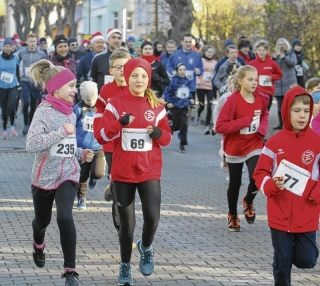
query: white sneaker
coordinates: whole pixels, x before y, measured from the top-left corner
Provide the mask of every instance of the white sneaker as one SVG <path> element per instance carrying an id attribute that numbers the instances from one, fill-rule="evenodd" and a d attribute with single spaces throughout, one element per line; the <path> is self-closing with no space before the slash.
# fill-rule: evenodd
<path id="1" fill-rule="evenodd" d="M 194 123 L 195 125 L 199 125 L 200 121 L 200 119 L 197 115 L 194 119 Z"/>
<path id="2" fill-rule="evenodd" d="M 206 126 L 203 133 L 205 135 L 209 135 L 210 133 L 210 127 L 208 126 Z"/>

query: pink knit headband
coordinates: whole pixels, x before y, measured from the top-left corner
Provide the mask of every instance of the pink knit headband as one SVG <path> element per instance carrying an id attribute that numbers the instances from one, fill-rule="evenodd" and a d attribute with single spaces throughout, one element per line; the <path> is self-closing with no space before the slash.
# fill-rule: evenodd
<path id="1" fill-rule="evenodd" d="M 77 78 L 75 76 L 70 70 L 66 69 L 57 74 L 49 80 L 46 84 L 46 89 L 49 94 L 52 94 L 60 88 L 69 82 Z"/>

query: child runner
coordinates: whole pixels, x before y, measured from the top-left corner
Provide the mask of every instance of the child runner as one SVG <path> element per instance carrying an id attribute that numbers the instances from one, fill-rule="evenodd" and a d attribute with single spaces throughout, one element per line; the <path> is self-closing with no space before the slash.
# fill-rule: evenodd
<path id="1" fill-rule="evenodd" d="M 258 83 L 257 90 L 268 95 L 270 99 L 269 98 L 268 111 L 269 111 L 272 104 L 273 96 L 275 90 L 275 86 L 274 81 L 282 79 L 282 71 L 278 64 L 275 62 L 269 54 L 270 46 L 268 42 L 264 40 L 259 40 L 255 45 L 256 54 L 256 58 L 248 63 L 257 69 L 259 79 Z"/>
<path id="2" fill-rule="evenodd" d="M 269 100 L 268 96 L 256 91 L 258 77 L 256 69 L 250 66 L 244 66 L 239 68 L 235 77 L 235 91 L 227 100 L 222 108 L 216 123 L 216 132 L 223 134 L 223 147 L 228 165 L 230 179 L 227 194 L 229 208 L 228 219 L 229 231 L 236 232 L 240 231 L 240 225 L 237 210 L 237 205 L 241 183 L 243 164 L 245 162 L 248 168 L 250 184 L 249 182 L 246 196 L 242 200 L 246 222 L 250 224 L 254 223 L 255 219 L 255 211 L 253 201 L 258 191 L 253 180 L 252 175 L 264 144 L 263 140 L 268 128 L 268 113 L 267 108 Z"/>
<path id="3" fill-rule="evenodd" d="M 110 65 L 109 73 L 114 76 L 114 80 L 112 82 L 105 85 L 101 88 L 100 93 L 96 105 L 97 110 L 96 115 L 94 121 L 94 126 L 98 127 L 106 107 L 112 98 L 128 92 L 128 87 L 125 81 L 123 73 L 123 66 L 131 57 L 128 50 L 122 47 L 121 47 L 114 50 L 109 59 Z M 103 148 L 108 168 L 108 175 L 110 183 L 104 191 L 104 197 L 106 201 L 113 201 L 112 208 L 112 212 L 113 222 L 115 227 L 118 233 L 120 226 L 120 220 L 119 215 L 116 204 L 113 189 L 113 184 L 110 176 L 111 172 L 112 162 L 112 154 L 114 145 L 114 141 L 108 141 L 103 144 Z M 98 140 L 102 140 L 100 132 L 98 132 L 98 128 L 94 128 L 95 137 Z"/>
<path id="4" fill-rule="evenodd" d="M 186 76 L 186 66 L 182 63 L 178 63 L 176 68 L 177 74 L 172 77 L 170 85 L 166 89 L 164 94 L 164 98 L 167 106 L 170 110 L 172 115 L 172 121 L 171 128 L 172 132 L 179 130 L 180 145 L 179 150 L 181 153 L 185 153 L 185 147 L 187 144 L 187 139 L 188 123 L 187 125 L 188 117 L 188 106 L 195 104 L 194 100 L 190 91 L 190 87 L 192 83 Z"/>
<path id="5" fill-rule="evenodd" d="M 314 92 L 312 91 L 320 89 L 320 77 L 313 77 L 308 80 L 307 79 L 306 86 L 306 90 L 309 92 Z"/>
<path id="6" fill-rule="evenodd" d="M 309 93 L 299 85 L 286 92 L 282 105 L 283 129 L 269 139 L 264 147 L 253 176 L 258 189 L 267 196 L 267 209 L 268 223 L 271 233 L 272 244 L 274 249 L 273 264 L 274 286 L 291 286 L 291 270 L 293 264 L 298 268 L 313 268 L 316 264 L 319 253 L 316 236 L 319 220 L 320 187 L 319 182 L 320 146 L 320 137 L 309 128 L 313 106 L 313 100 Z"/>
<path id="7" fill-rule="evenodd" d="M 128 93 L 112 98 L 107 106 L 98 128 L 104 141 L 114 140 L 114 147 L 112 167 L 111 172 L 116 200 L 120 216 L 120 228 L 119 235 L 121 260 L 119 272 L 118 285 L 132 285 L 133 281 L 131 277 L 131 260 L 133 236 L 135 225 L 135 195 L 137 187 L 141 201 L 144 221 L 142 238 L 136 243 L 141 256 L 139 266 L 141 273 L 146 276 L 151 275 L 154 269 L 153 252 L 152 244 L 160 217 L 160 209 L 161 195 L 160 182 L 162 163 L 161 146 L 165 146 L 170 143 L 172 136 L 162 99 L 158 99 L 150 88 L 151 76 L 151 66 L 147 61 L 137 58 L 128 60 L 124 67 L 124 76 L 129 88 Z"/>
<path id="8" fill-rule="evenodd" d="M 57 221 L 60 233 L 60 239 L 64 260 L 64 273 L 61 277 L 66 279 L 65 285 L 79 286 L 78 275 L 75 268 L 76 248 L 76 231 L 72 213 L 73 202 L 79 185 L 80 169 L 78 160 L 85 162 L 91 162 L 93 155 L 93 150 L 77 148 L 75 132 L 76 117 L 72 109 L 74 96 L 77 92 L 75 75 L 70 71 L 62 67 L 57 67 L 47 60 L 40 60 L 31 67 L 29 75 L 35 85 L 47 90 L 46 101 L 39 106 L 35 113 L 27 135 L 26 146 L 27 151 L 35 153 L 35 159 L 32 171 L 31 186 L 35 216 L 32 222 L 33 232 L 33 258 L 35 263 L 39 268 L 45 265 L 44 240 L 46 229 L 51 220 L 53 202 L 55 201 L 57 209 Z"/>
<path id="9" fill-rule="evenodd" d="M 320 135 L 320 115 L 318 115 L 320 112 L 320 90 L 316 90 L 312 92 L 311 95 L 313 99 L 313 111 L 312 113 L 310 126 L 314 131 Z"/>
<path id="10" fill-rule="evenodd" d="M 92 162 L 85 162 L 81 164 L 80 179 L 80 186 L 77 195 L 78 200 L 77 207 L 79 209 L 86 209 L 86 197 L 88 184 L 90 190 L 95 189 L 98 179 L 100 179 L 104 176 L 105 168 L 105 159 L 102 147 L 95 139 L 93 133 L 93 125 L 94 117 L 96 113 L 96 109 L 95 105 L 98 97 L 98 90 L 96 82 L 85 81 L 80 84 L 80 95 L 83 100 L 74 106 L 73 111 L 76 115 L 76 130 L 77 146 L 78 146 L 84 149 L 90 149 L 94 151 L 94 156 Z M 87 183 L 89 178 L 89 184 Z"/>

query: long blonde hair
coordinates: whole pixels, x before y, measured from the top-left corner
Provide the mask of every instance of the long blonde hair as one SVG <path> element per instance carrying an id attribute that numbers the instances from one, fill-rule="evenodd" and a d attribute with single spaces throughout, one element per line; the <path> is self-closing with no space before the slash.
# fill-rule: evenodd
<path id="1" fill-rule="evenodd" d="M 66 69 L 63 67 L 53 65 L 50 61 L 43 59 L 33 64 L 30 69 L 29 74 L 31 81 L 35 86 L 40 88 L 45 91 L 45 86 L 48 81 L 57 74 Z"/>
<path id="2" fill-rule="evenodd" d="M 148 99 L 149 102 L 151 107 L 154 108 L 156 108 L 163 104 L 164 104 L 164 100 L 162 98 L 158 98 L 155 93 L 152 89 L 148 87 L 145 91 L 145 94 Z"/>
<path id="3" fill-rule="evenodd" d="M 247 72 L 257 72 L 256 68 L 252 67 L 254 66 L 244 65 L 246 66 L 242 66 L 239 68 L 238 69 L 234 77 L 234 90 L 239 90 L 241 89 L 241 85 L 238 82 L 239 79 L 243 79 L 246 75 Z"/>

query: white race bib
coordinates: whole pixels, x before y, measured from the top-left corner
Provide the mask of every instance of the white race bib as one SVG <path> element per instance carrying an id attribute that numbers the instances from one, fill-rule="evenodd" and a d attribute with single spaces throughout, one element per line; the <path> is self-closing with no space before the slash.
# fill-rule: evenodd
<path id="1" fill-rule="evenodd" d="M 254 117 L 253 116 L 253 120 L 250 126 L 242 129 L 240 130 L 240 134 L 244 134 L 246 135 L 256 133 L 260 125 L 260 114 L 259 114 Z"/>
<path id="2" fill-rule="evenodd" d="M 122 149 L 125 151 L 129 151 L 144 152 L 152 150 L 152 138 L 149 137 L 148 130 L 145 128 L 123 128 L 122 131 Z"/>
<path id="3" fill-rule="evenodd" d="M 85 116 L 83 120 L 83 130 L 89 132 L 93 132 L 93 126 L 94 118 L 92 117 Z"/>
<path id="4" fill-rule="evenodd" d="M 203 75 L 203 79 L 206 81 L 212 81 L 213 77 L 213 73 L 208 72 L 204 72 Z"/>
<path id="5" fill-rule="evenodd" d="M 176 92 L 176 96 L 179 98 L 184 99 L 189 97 L 189 92 L 190 92 L 188 87 L 180 87 Z"/>
<path id="6" fill-rule="evenodd" d="M 272 81 L 270 77 L 269 76 L 261 75 L 259 77 L 259 85 L 262 86 L 272 86 Z"/>
<path id="7" fill-rule="evenodd" d="M 192 70 L 187 70 L 186 73 L 186 78 L 190 80 L 193 80 L 194 78 L 194 71 Z"/>
<path id="8" fill-rule="evenodd" d="M 299 76 L 303 76 L 303 67 L 299 65 L 295 65 L 296 75 Z"/>
<path id="9" fill-rule="evenodd" d="M 110 75 L 105 75 L 104 78 L 104 84 L 107 84 L 113 81 L 114 80 L 114 76 Z"/>
<path id="10" fill-rule="evenodd" d="M 310 172 L 284 159 L 280 162 L 280 163 L 273 177 L 284 177 L 284 185 L 285 189 L 299 196 L 302 196 L 309 179 L 311 176 Z"/>
<path id="11" fill-rule="evenodd" d="M 75 154 L 77 147 L 76 135 L 74 134 L 72 134 L 67 137 L 51 147 L 50 151 L 50 155 L 54 156 L 63 157 L 71 157 Z"/>
<path id="12" fill-rule="evenodd" d="M 0 76 L 0 80 L 6 83 L 8 83 L 8 84 L 13 82 L 14 76 L 13 74 L 3 71 L 2 71 Z"/>
<path id="13" fill-rule="evenodd" d="M 30 67 L 25 67 L 25 74 L 24 75 L 28 77 L 29 75 Z"/>

